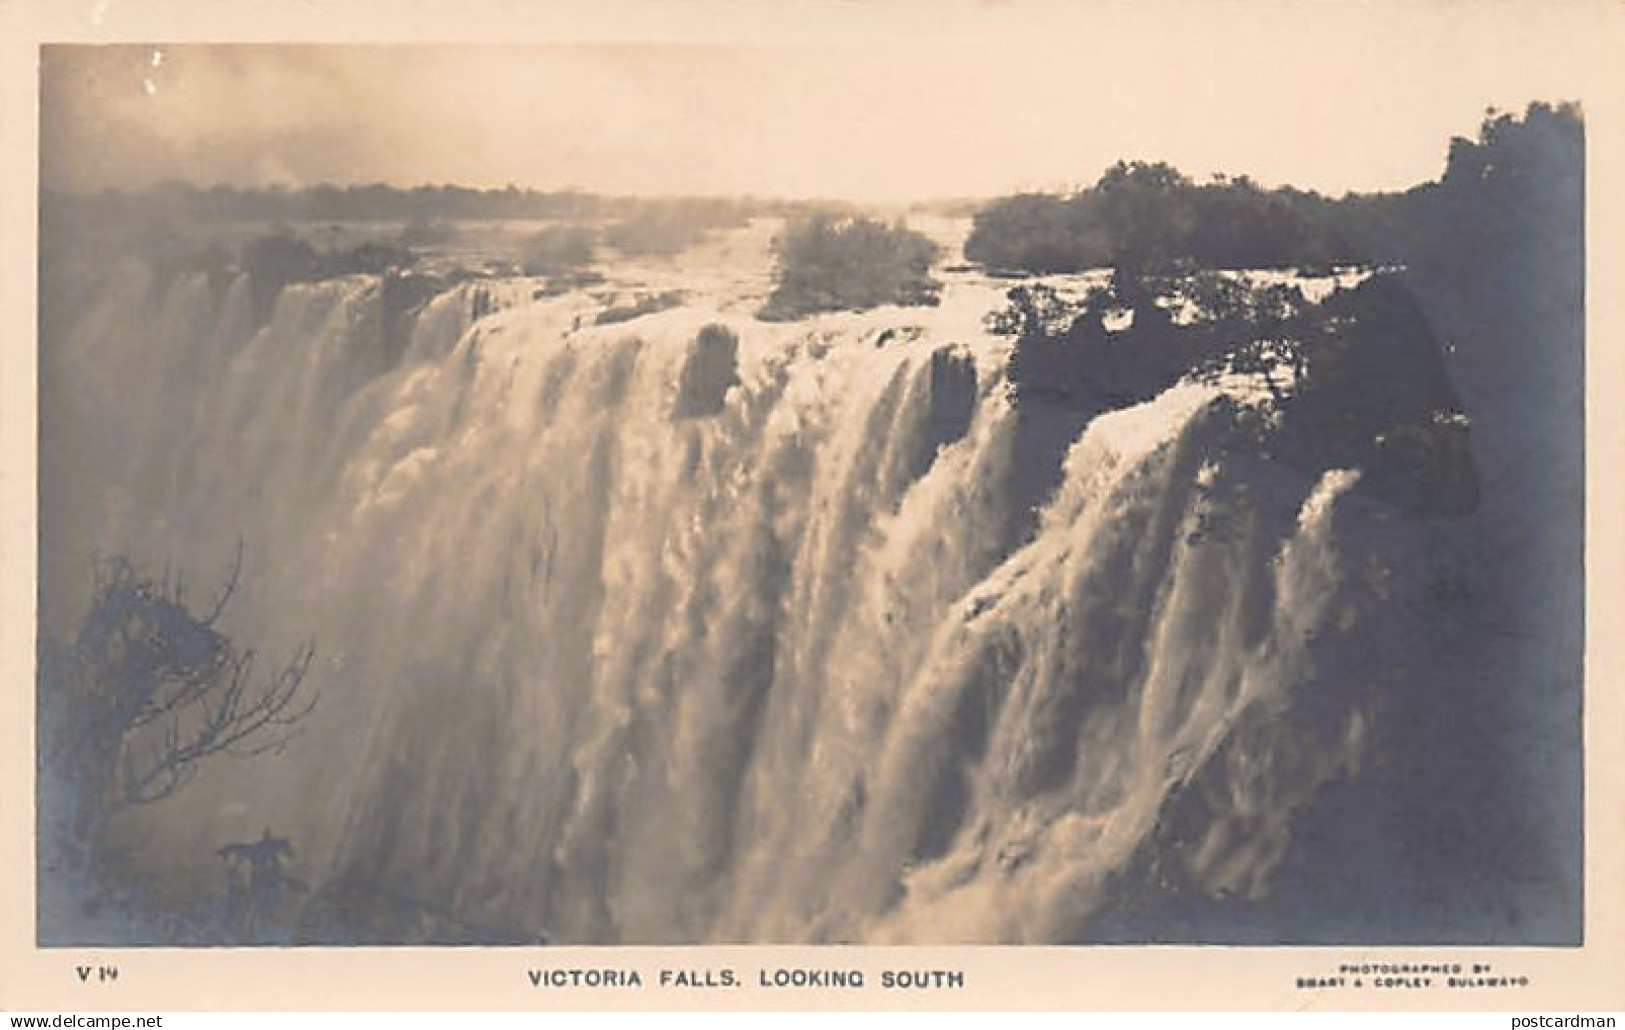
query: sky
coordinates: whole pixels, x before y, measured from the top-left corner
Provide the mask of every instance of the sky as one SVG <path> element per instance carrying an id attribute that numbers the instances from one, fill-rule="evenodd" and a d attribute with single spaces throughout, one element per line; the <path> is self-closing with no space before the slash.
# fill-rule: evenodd
<path id="1" fill-rule="evenodd" d="M 618 19 L 576 20 L 566 38 L 513 45 L 469 43 L 51 46 L 42 51 L 41 168 L 46 185 L 64 189 L 136 188 L 164 178 L 244 185 L 386 182 L 572 188 L 622 194 L 743 194 L 887 201 L 979 196 L 1089 184 L 1116 159 L 1168 160 L 1198 178 L 1219 171 L 1330 193 L 1402 188 L 1438 176 L 1451 135 L 1472 135 L 1487 108 L 1518 109 L 1531 99 L 1565 100 L 1579 93 L 1569 56 L 1585 44 L 1585 4 L 1535 19 L 1515 3 L 1087 3 L 878 0 L 776 5 L 678 0 L 634 18 L 639 0 L 627 0 Z"/>

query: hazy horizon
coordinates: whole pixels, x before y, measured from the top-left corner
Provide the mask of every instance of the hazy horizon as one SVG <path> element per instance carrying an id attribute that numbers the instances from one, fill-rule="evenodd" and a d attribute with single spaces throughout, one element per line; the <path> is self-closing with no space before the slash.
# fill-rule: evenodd
<path id="1" fill-rule="evenodd" d="M 967 199 L 1087 185 L 1118 159 L 1166 160 L 1197 180 L 1218 172 L 1332 195 L 1401 189 L 1438 177 L 1452 135 L 1472 136 L 1487 108 L 1520 109 L 1531 100 L 1561 101 L 1575 96 L 1558 61 L 1519 60 L 1562 44 L 1562 19 L 1527 29 L 1493 15 L 1470 20 L 1423 8 L 1316 9 L 1311 18 L 1288 8 L 1189 9 L 1177 20 L 1143 18 L 1126 9 L 947 5 L 946 29 L 837 38 L 525 45 L 51 45 L 41 60 L 41 181 L 44 188 L 76 192 L 140 188 L 168 179 L 242 187 L 389 184 L 402 188 L 441 183 L 630 196 L 743 196 L 871 202 Z M 1370 76 L 1364 54 L 1376 47 L 1417 69 L 1416 76 Z M 1443 32 L 1457 56 L 1446 74 L 1430 74 Z"/>

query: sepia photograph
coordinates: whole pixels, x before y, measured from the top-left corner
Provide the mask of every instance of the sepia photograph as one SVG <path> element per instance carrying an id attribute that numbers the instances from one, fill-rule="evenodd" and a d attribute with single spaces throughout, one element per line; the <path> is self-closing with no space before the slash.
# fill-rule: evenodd
<path id="1" fill-rule="evenodd" d="M 1610 631 L 1587 612 L 1588 148 L 1596 114 L 1552 56 L 1596 6 L 1545 19 L 1469 18 L 1458 5 L 1003 3 L 928 5 L 672 5 L 647 39 L 580 31 L 537 40 L 246 38 L 176 32 L 38 41 L 33 336 L 7 341 L 35 361 L 32 651 L 7 689 L 31 695 L 32 820 L 28 946 L 43 954 L 523 949 L 531 987 L 671 987 L 674 970 L 575 947 L 808 945 L 786 961 L 694 963 L 686 987 L 877 988 L 850 957 L 873 945 L 994 945 L 1130 958 L 1154 944 L 1316 955 L 1269 989 L 1352 988 L 1385 972 L 1512 1009 L 1526 971 L 1459 960 L 1488 948 L 1579 954 L 1588 938 L 1588 635 Z M 963 965 L 895 958 L 884 986 L 961 989 Z M 1425 55 L 1445 37 L 1485 58 L 1453 75 Z"/>

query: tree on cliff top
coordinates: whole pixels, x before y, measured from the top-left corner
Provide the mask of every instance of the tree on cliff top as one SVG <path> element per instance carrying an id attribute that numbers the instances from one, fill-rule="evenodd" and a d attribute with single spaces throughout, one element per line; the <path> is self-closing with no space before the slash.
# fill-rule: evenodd
<path id="1" fill-rule="evenodd" d="M 759 316 L 768 321 L 788 321 L 821 311 L 863 310 L 887 304 L 934 306 L 941 285 L 930 274 L 930 268 L 938 253 L 938 246 L 926 236 L 908 229 L 901 220 L 890 226 L 871 218 L 841 218 L 821 213 L 791 222 L 773 243 L 776 257 L 775 288 Z"/>

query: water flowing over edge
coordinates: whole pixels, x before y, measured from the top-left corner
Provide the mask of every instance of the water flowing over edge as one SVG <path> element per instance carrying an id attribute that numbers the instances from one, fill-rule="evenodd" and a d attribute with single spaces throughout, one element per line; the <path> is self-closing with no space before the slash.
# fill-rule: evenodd
<path id="1" fill-rule="evenodd" d="M 536 299 L 522 282 L 456 286 L 423 308 L 400 355 L 385 346 L 378 281 L 365 276 L 286 289 L 266 327 L 253 327 L 247 284 L 185 277 L 162 289 L 135 266 L 104 282 L 64 345 L 43 491 L 54 517 L 43 552 L 47 622 L 72 618 L 87 548 L 123 550 L 150 564 L 182 560 L 197 580 L 225 568 L 239 539 L 251 563 L 228 622 L 268 654 L 316 640 L 323 702 L 307 733 L 277 757 L 221 768 L 128 829 L 142 866 L 175 883 L 210 877 L 215 847 L 272 825 L 295 841 L 306 878 L 345 890 L 315 892 L 301 916 L 311 939 L 343 938 L 357 890 L 400 899 L 515 939 L 597 942 L 764 941 L 1046 941 L 1088 939 L 1094 918 L 1144 891 L 1177 889 L 1216 899 L 1262 899 L 1290 843 L 1294 818 L 1325 784 L 1355 775 L 1369 749 L 1376 671 L 1346 657 L 1394 616 L 1415 541 L 1349 494 L 1358 472 L 1332 469 L 1316 481 L 1261 462 L 1235 443 L 1236 401 L 1211 388 L 1181 384 L 1149 403 L 1096 418 L 1075 440 L 1029 538 L 1010 538 L 1022 415 L 1002 384 L 1002 343 L 981 331 L 979 297 L 926 313 L 888 309 L 770 327 L 723 305 L 690 304 L 618 325 L 592 325 L 595 301 L 581 294 Z M 704 357 L 706 332 L 731 342 L 731 365 Z"/>

